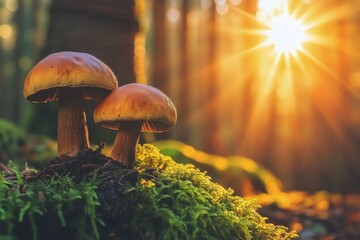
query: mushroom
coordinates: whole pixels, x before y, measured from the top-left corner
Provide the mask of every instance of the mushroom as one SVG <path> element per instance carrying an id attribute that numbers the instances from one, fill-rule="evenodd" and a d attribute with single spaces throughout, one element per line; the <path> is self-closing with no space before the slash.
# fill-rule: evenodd
<path id="1" fill-rule="evenodd" d="M 28 101 L 44 103 L 51 101 L 58 101 L 58 156 L 66 154 L 70 156 L 74 156 L 81 151 L 90 148 L 89 142 L 84 103 L 84 99 L 100 99 L 110 92 L 118 87 L 118 82 L 113 72 L 107 65 L 97 58 L 87 53 L 71 52 L 58 52 L 50 55 L 41 60 L 29 73 L 24 82 L 24 96 Z"/>
<path id="2" fill-rule="evenodd" d="M 169 130 L 175 125 L 177 118 L 176 109 L 170 99 L 161 91 L 153 87 L 143 84 L 134 83 L 121 86 L 108 95 L 95 107 L 94 114 L 94 118 L 95 122 L 109 129 L 118 130 L 111 154 L 111 158 L 130 167 L 134 166 L 136 146 L 141 132 L 163 132 Z"/>

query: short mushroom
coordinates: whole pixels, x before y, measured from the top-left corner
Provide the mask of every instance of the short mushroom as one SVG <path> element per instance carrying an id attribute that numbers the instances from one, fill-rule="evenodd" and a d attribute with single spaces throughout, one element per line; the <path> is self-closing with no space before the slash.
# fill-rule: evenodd
<path id="1" fill-rule="evenodd" d="M 96 107 L 94 111 L 94 118 L 95 122 L 109 129 L 118 130 L 111 154 L 111 158 L 130 167 L 134 166 L 136 146 L 141 132 L 163 132 L 169 130 L 175 125 L 177 118 L 176 109 L 170 99 L 161 91 L 153 87 L 144 84 L 132 83 L 120 87 L 115 90 L 104 98 Z"/>
<path id="2" fill-rule="evenodd" d="M 58 156 L 67 154 L 70 156 L 74 156 L 81 151 L 89 148 L 89 142 L 84 103 L 84 99 L 100 99 L 110 92 L 118 87 L 118 82 L 113 72 L 107 65 L 97 58 L 87 53 L 73 52 L 58 52 L 50 55 L 41 60 L 29 73 L 26 78 L 24 84 L 24 96 L 28 101 L 45 103 L 49 101 L 58 101 Z"/>

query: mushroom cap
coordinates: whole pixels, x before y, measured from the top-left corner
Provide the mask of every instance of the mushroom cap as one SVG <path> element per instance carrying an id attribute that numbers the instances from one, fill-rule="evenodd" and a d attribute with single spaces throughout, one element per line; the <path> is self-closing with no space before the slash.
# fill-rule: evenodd
<path id="1" fill-rule="evenodd" d="M 81 87 L 84 91 L 84 99 L 100 99 L 118 86 L 117 78 L 109 67 L 99 59 L 87 53 L 73 52 L 68 52 L 67 51 L 54 53 L 41 60 L 38 64 L 34 66 L 25 79 L 23 92 L 26 99 L 35 102 L 40 102 L 57 101 L 59 89 L 63 87 L 76 88 Z"/>
<path id="2" fill-rule="evenodd" d="M 94 121 L 107 128 L 117 130 L 119 129 L 119 123 L 122 121 L 143 121 L 141 132 L 163 132 L 169 130 L 176 124 L 177 116 L 176 108 L 168 97 L 161 91 L 153 87 L 143 84 L 134 83 L 130 84 L 124 85 L 116 89 L 104 98 L 96 107 L 94 111 Z"/>

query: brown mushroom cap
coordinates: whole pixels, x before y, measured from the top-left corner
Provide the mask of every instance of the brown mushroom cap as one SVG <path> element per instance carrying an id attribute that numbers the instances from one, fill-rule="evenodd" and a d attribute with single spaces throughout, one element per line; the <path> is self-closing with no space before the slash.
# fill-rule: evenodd
<path id="1" fill-rule="evenodd" d="M 30 72 L 26 78 L 24 84 L 24 95 L 26 99 L 35 102 L 40 102 L 57 101 L 59 88 L 66 87 L 75 88 L 82 87 L 84 91 L 84 99 L 100 99 L 118 86 L 117 79 L 112 71 L 107 65 L 97 58 L 87 53 L 71 52 L 59 52 L 50 55 L 41 60 Z"/>
<path id="2" fill-rule="evenodd" d="M 111 129 L 118 130 L 120 121 L 143 121 L 142 128 L 142 132 L 163 132 L 169 130 L 175 125 L 177 118 L 176 108 L 168 97 L 161 91 L 153 87 L 144 84 L 132 83 L 120 87 L 115 90 L 104 98 L 96 107 L 94 111 L 94 118 L 95 122 L 103 126 Z"/>

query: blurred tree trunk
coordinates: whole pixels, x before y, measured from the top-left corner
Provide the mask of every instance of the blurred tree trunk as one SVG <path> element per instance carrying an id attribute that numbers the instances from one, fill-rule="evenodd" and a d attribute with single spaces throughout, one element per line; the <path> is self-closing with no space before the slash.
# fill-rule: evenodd
<path id="1" fill-rule="evenodd" d="M 153 39 L 152 44 L 153 48 L 152 57 L 152 71 L 150 74 L 150 83 L 155 87 L 161 90 L 166 94 L 169 94 L 169 87 L 167 84 L 167 79 L 168 59 L 166 53 L 166 45 L 167 37 L 165 29 L 165 0 L 153 0 Z"/>
<path id="2" fill-rule="evenodd" d="M 32 107 L 24 100 L 23 93 L 23 83 L 26 76 L 37 58 L 39 52 L 43 45 L 43 40 L 46 33 L 48 20 L 48 8 L 51 0 L 25 0 L 23 1 L 8 1 L 2 8 L 5 17 L 1 19 L 0 25 L 4 26 L 8 28 L 7 33 L 0 38 L 1 43 L 0 78 L 0 116 L 17 123 L 24 127 L 27 127 L 27 121 L 31 112 Z"/>
<path id="3" fill-rule="evenodd" d="M 180 14 L 179 25 L 179 47 L 180 51 L 179 56 L 179 84 L 176 84 L 179 86 L 177 96 L 179 105 L 178 103 L 177 109 L 179 113 L 178 120 L 180 124 L 179 129 L 187 129 L 181 133 L 177 132 L 185 142 L 189 142 L 191 138 L 191 132 L 187 131 L 190 127 L 187 122 L 187 118 L 190 114 L 191 104 L 190 99 L 191 101 L 190 95 L 193 90 L 189 81 L 190 80 L 189 75 L 188 66 L 190 62 L 193 62 L 189 58 L 188 46 L 189 46 L 188 32 L 189 32 L 188 16 L 190 8 L 189 5 L 190 5 L 189 0 L 184 0 L 179 10 Z"/>
<path id="4" fill-rule="evenodd" d="M 163 91 L 166 95 L 171 96 L 170 93 L 171 90 L 168 77 L 170 64 L 169 59 L 167 52 L 167 44 L 169 36 L 166 30 L 166 11 L 165 13 L 166 8 L 165 4 L 166 0 L 153 0 L 152 2 L 148 1 L 147 3 L 151 9 L 150 11 L 152 16 L 150 27 L 150 37 L 149 43 L 151 51 L 149 59 L 150 59 L 149 80 L 148 84 Z M 146 134 L 147 141 L 152 142 L 156 140 L 154 134 Z M 169 137 L 169 133 L 164 133 L 161 135 L 156 137 L 156 139 L 163 139 Z M 176 107 L 178 106 L 174 101 Z"/>
<path id="5" fill-rule="evenodd" d="M 79 0 L 75 1 L 69 0 L 54 0 L 50 11 L 51 17 L 46 48 L 43 55 L 58 51 L 74 51 L 87 52 L 97 57 L 107 64 L 114 72 L 117 77 L 120 85 L 135 82 L 134 63 L 134 45 L 135 35 L 138 30 L 138 23 L 134 14 L 135 0 L 124 0 L 120 1 L 114 0 Z"/>
<path id="6" fill-rule="evenodd" d="M 221 59 L 217 53 L 218 46 L 217 43 L 217 35 L 219 34 L 217 31 L 219 26 L 216 21 L 218 16 L 216 11 L 215 4 L 213 4 L 209 11 L 208 22 L 204 27 L 206 28 L 207 32 L 206 34 L 208 43 L 208 50 L 200 54 L 206 54 L 207 58 L 206 63 L 209 67 L 204 76 L 205 80 L 203 86 L 203 90 L 205 94 L 203 96 L 203 109 L 205 109 L 202 116 L 201 122 L 204 123 L 204 127 L 202 148 L 207 150 L 211 153 L 221 153 L 222 139 L 220 129 L 220 119 L 221 115 L 218 111 L 220 106 L 218 102 L 219 98 L 219 85 L 217 73 L 218 68 L 217 61 Z"/>
<path id="7" fill-rule="evenodd" d="M 35 23 L 37 11 L 36 11 L 41 3 L 37 1 L 26 0 L 22 1 L 19 7 L 17 19 L 18 24 L 17 43 L 17 47 L 14 53 L 16 59 L 19 67 L 16 73 L 15 77 L 19 81 L 14 81 L 12 86 L 15 91 L 12 91 L 13 96 L 13 104 L 12 109 L 18 109 L 18 111 L 13 112 L 11 118 L 13 119 L 17 119 L 17 122 L 24 126 L 27 124 L 28 117 L 29 111 L 31 107 L 29 103 L 23 100 L 23 84 L 26 77 L 28 73 L 34 64 L 36 60 L 35 50 L 36 34 L 36 30 Z"/>

